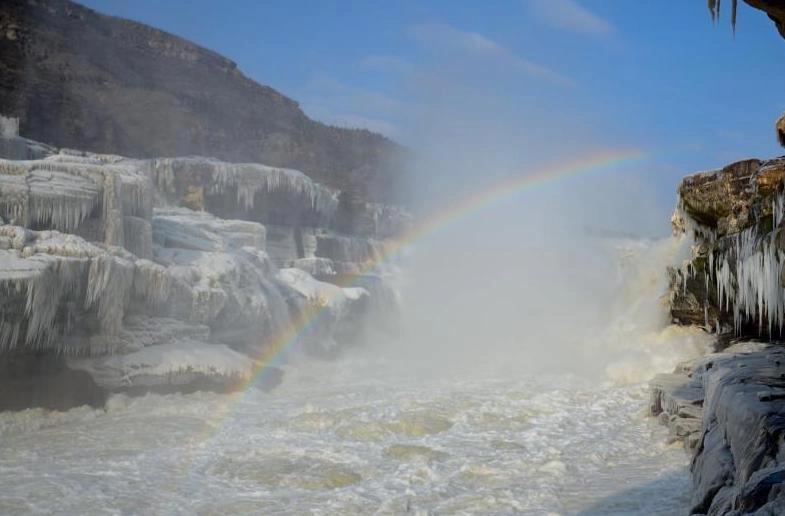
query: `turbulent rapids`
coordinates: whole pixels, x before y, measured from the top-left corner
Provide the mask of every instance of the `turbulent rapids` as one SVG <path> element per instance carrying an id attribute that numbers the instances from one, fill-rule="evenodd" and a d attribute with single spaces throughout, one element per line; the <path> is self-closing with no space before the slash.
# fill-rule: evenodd
<path id="1" fill-rule="evenodd" d="M 613 309 L 596 320 L 574 352 L 587 357 L 603 351 L 605 372 L 545 372 L 527 354 L 528 341 L 520 341 L 519 352 L 486 360 L 478 356 L 472 367 L 438 365 L 420 352 L 409 335 L 363 347 L 336 361 L 302 360 L 285 367 L 284 383 L 270 393 L 253 386 L 237 397 L 208 393 L 131 396 L 114 394 L 104 409 L 76 408 L 59 414 L 38 409 L 0 414 L 0 484 L 0 513 L 46 512 L 89 513 L 102 510 L 162 514 L 295 514 L 506 513 L 543 514 L 674 514 L 689 500 L 689 480 L 683 448 L 667 444 L 667 430 L 647 416 L 648 392 L 644 382 L 653 372 L 670 369 L 676 361 L 702 353 L 709 339 L 696 329 L 668 327 L 666 309 L 658 299 L 667 289 L 665 265 L 679 259 L 685 246 L 675 239 L 661 242 L 603 242 L 617 264 L 618 279 L 608 286 L 614 297 Z M 407 353 L 416 352 L 420 358 L 413 361 Z"/>
<path id="2" fill-rule="evenodd" d="M 357 358 L 336 363 L 301 367 L 272 394 L 250 389 L 225 420 L 215 421 L 212 415 L 224 409 L 225 398 L 211 393 L 130 398 L 120 395 L 111 398 L 106 411 L 78 408 L 62 414 L 34 410 L 0 416 L 0 484 L 0 513 L 19 514 L 31 511 L 87 514 L 101 511 L 164 514 L 336 514 L 467 513 L 507 513 L 674 514 L 687 503 L 689 481 L 683 449 L 664 445 L 666 430 L 644 415 L 648 396 L 644 386 L 598 387 L 578 378 L 561 376 L 487 380 L 458 379 L 429 383 L 383 373 L 378 364 Z"/>

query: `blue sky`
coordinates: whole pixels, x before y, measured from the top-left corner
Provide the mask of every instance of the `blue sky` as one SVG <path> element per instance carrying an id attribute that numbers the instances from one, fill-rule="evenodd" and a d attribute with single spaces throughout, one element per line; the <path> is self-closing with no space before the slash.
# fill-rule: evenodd
<path id="1" fill-rule="evenodd" d="M 765 157 L 783 154 L 774 139 L 773 122 L 785 107 L 785 45 L 766 16 L 740 2 L 736 37 L 731 31 L 727 6 L 718 23 L 713 26 L 704 0 L 517 0 L 486 2 L 456 0 L 367 2 L 331 1 L 230 1 L 91 0 L 82 2 L 102 12 L 138 20 L 182 36 L 233 59 L 245 74 L 297 100 L 310 116 L 332 124 L 375 129 L 415 148 L 422 143 L 466 148 L 467 161 L 482 147 L 458 143 L 484 141 L 484 152 L 499 157 L 499 165 L 512 167 L 549 160 L 595 148 L 636 147 L 649 153 L 644 182 L 671 206 L 677 180 L 689 172 L 715 167 L 749 156 Z"/>

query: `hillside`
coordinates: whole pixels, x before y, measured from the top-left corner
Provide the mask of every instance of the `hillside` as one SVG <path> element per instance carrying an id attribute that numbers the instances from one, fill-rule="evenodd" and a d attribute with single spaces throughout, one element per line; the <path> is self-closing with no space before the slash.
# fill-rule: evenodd
<path id="1" fill-rule="evenodd" d="M 155 156 L 206 155 L 229 161 L 248 161 L 299 169 L 318 181 L 347 192 L 363 200 L 394 201 L 397 171 L 403 148 L 383 136 L 368 131 L 332 127 L 309 119 L 293 100 L 244 76 L 233 61 L 181 38 L 140 23 L 104 15 L 67 0 L 4 0 L 0 5 L 0 114 L 20 117 L 21 135 L 57 146 L 143 158 Z"/>

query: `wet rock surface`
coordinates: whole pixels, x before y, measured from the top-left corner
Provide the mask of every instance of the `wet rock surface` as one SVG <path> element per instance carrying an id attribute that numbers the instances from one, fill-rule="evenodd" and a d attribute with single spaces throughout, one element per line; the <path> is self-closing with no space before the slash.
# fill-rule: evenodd
<path id="1" fill-rule="evenodd" d="M 691 466 L 694 487 L 691 514 L 780 514 L 779 510 L 785 506 L 785 440 L 785 350 L 782 346 L 748 342 L 734 345 L 722 352 L 709 355 L 681 366 L 673 374 L 657 376 L 652 383 L 652 414 L 657 415 L 670 427 L 672 439 L 682 439 L 694 453 Z"/>

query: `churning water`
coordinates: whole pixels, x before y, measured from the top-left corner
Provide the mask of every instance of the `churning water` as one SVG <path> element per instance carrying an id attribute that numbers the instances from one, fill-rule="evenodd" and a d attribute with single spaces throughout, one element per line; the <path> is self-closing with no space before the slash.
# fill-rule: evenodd
<path id="1" fill-rule="evenodd" d="M 668 342 L 696 353 L 702 338 L 687 331 L 664 328 L 631 330 L 627 320 L 614 332 L 598 333 L 596 338 L 616 340 L 608 375 L 598 380 L 571 373 L 536 373 L 537 366 L 508 364 L 508 368 L 466 368 L 428 376 L 428 364 L 391 366 L 386 353 L 362 350 L 335 362 L 307 362 L 288 366 L 283 384 L 270 394 L 252 388 L 236 398 L 210 393 L 138 397 L 114 396 L 103 411 L 79 408 L 61 414 L 35 410 L 0 415 L 0 514 L 41 513 L 80 514 L 600 514 L 679 514 L 687 504 L 689 484 L 686 453 L 677 445 L 666 445 L 666 430 L 646 415 L 648 394 L 643 375 L 618 375 L 644 362 L 647 375 L 669 366 L 678 358 Z M 662 283 L 643 281 L 642 289 L 653 296 Z M 664 361 L 652 360 L 654 347 L 674 356 Z M 651 249 L 630 247 L 648 254 Z"/>

